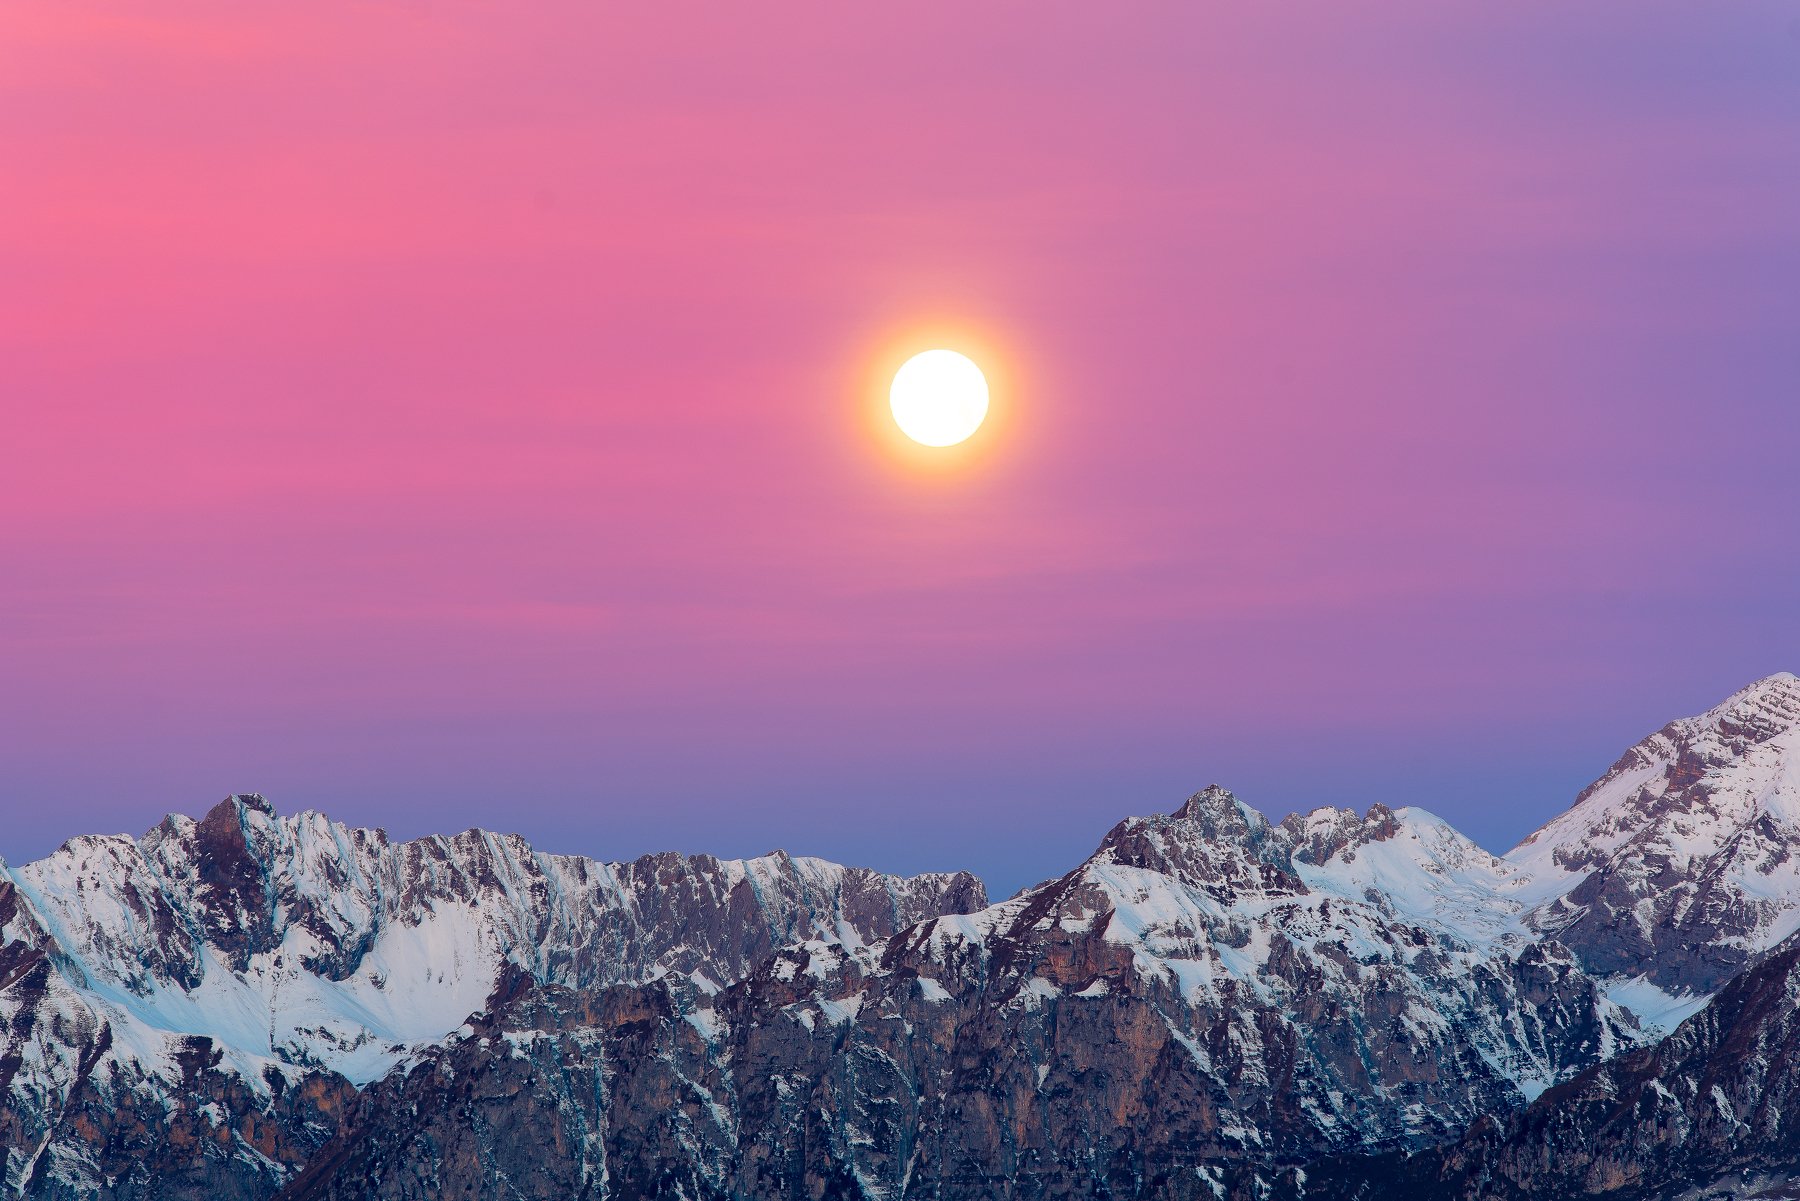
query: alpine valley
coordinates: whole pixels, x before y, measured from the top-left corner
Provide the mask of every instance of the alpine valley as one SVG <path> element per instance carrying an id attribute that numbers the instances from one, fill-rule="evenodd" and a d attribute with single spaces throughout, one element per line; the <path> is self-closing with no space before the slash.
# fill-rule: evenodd
<path id="1" fill-rule="evenodd" d="M 39 862 L 0 868 L 0 1196 L 53 1199 L 322 1201 L 627 1198 L 989 1201 L 995 1199 L 1751 1198 L 1800 1197 L 1800 680 L 1777 674 L 1635 744 L 1565 812 L 1504 856 L 1489 854 L 1422 809 L 1318 810 L 1273 823 L 1221 787 L 1207 787 L 1170 814 L 1121 820 L 1072 871 L 994 904 L 966 872 L 903 878 L 780 853 L 743 861 L 663 854 L 620 864 L 539 853 L 516 837 L 477 831 L 404 843 L 236 794 L 197 820 L 172 815 L 142 837 L 79 837 Z"/>

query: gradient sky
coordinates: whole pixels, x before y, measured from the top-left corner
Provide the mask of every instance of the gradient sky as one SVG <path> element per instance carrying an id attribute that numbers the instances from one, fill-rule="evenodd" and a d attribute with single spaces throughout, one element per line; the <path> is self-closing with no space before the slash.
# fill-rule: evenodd
<path id="1" fill-rule="evenodd" d="M 1790 0 L 1531 4 L 700 4 L 6 0 L 0 34 L 0 855 L 28 859 L 74 833 L 140 829 L 239 789 L 403 835 L 485 825 L 605 858 L 667 848 L 747 855 L 777 846 L 900 870 L 972 866 L 1000 892 L 1066 869 L 1120 816 L 1168 809 L 1214 780 L 1273 815 L 1319 804 L 1421 803 L 1499 850 L 1554 813 L 1639 735 L 1800 659 L 1800 8 Z M 900 453 L 871 420 L 871 402 L 899 353 L 937 343 L 968 349 L 996 378 L 996 419 L 942 469 Z"/>

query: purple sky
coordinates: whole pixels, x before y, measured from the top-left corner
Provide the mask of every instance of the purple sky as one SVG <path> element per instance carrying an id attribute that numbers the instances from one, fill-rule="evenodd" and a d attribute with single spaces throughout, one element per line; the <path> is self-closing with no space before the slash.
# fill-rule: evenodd
<path id="1" fill-rule="evenodd" d="M 1789 0 L 1473 5 L 753 5 L 401 2 L 102 4 L 9 0 L 0 20 L 0 564 L 0 855 L 22 860 L 75 833 L 138 829 L 241 789 L 405 835 L 483 824 L 606 858 L 668 848 L 746 855 L 778 846 L 896 869 L 972 866 L 1001 892 L 1067 868 L 1121 815 L 1167 809 L 1214 780 L 1273 815 L 1317 804 L 1421 803 L 1498 849 L 1560 809 L 1632 740 L 1800 657 L 1800 8 Z M 996 418 L 941 468 L 895 449 L 870 412 L 896 356 L 937 343 L 970 352 L 995 378 Z"/>

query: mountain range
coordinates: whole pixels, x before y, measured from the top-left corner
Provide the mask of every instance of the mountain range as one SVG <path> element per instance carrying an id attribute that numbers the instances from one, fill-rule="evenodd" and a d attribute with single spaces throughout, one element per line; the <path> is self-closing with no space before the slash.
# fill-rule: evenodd
<path id="1" fill-rule="evenodd" d="M 171 816 L 142 837 L 77 837 L 46 859 L 0 870 L 0 1195 L 36 1198 L 779 1198 L 961 1201 L 994 1198 L 1476 1198 L 1780 1196 L 1800 1177 L 1800 1132 L 1789 1126 L 1800 971 L 1800 679 L 1773 675 L 1636 743 L 1563 814 L 1499 857 L 1419 808 L 1319 809 L 1272 823 L 1222 787 L 1207 787 L 1171 813 L 1121 820 L 1072 871 L 993 904 L 969 873 L 900 877 L 778 853 L 747 861 L 664 854 L 620 864 L 538 853 L 517 837 L 476 831 L 404 842 L 237 794 L 196 820 Z"/>

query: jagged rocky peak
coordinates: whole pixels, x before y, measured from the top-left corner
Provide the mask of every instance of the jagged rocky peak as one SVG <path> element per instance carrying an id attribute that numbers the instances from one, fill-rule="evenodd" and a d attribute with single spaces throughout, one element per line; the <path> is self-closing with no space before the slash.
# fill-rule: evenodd
<path id="1" fill-rule="evenodd" d="M 1162 874 L 1184 883 L 1202 886 L 1225 900 L 1228 896 L 1305 891 L 1293 870 L 1286 843 L 1264 816 L 1216 783 L 1194 794 L 1172 814 L 1129 818 L 1117 824 L 1102 841 L 1094 859 Z"/>
<path id="2" fill-rule="evenodd" d="M 1221 785 L 1214 783 L 1191 795 L 1171 816 L 1174 820 L 1192 823 L 1214 832 L 1236 831 L 1251 832 L 1264 830 L 1269 824 L 1264 816 L 1237 798 L 1233 792 Z"/>
<path id="3" fill-rule="evenodd" d="M 1099 859 L 1161 873 L 1190 884 L 1296 894 L 1356 877 L 1362 885 L 1398 886 L 1408 873 L 1417 873 L 1421 886 L 1438 887 L 1448 876 L 1469 877 L 1468 886 L 1498 889 L 1515 870 L 1428 811 L 1415 807 L 1394 808 L 1377 802 L 1365 812 L 1327 806 L 1289 815 L 1276 825 L 1222 786 L 1212 785 L 1192 796 L 1172 814 L 1127 818 L 1109 832 L 1096 855 Z M 1358 863 L 1376 848 L 1381 850 L 1379 864 Z"/>
<path id="4" fill-rule="evenodd" d="M 1762 679 L 1741 690 L 1707 716 L 1713 717 L 1722 737 L 1732 741 L 1739 750 L 1800 728 L 1800 677 L 1783 671 Z"/>
<path id="5" fill-rule="evenodd" d="M 245 813 L 256 812 L 270 818 L 276 817 L 276 811 L 272 803 L 261 793 L 237 793 L 226 796 L 212 812 L 228 809 L 235 810 L 241 819 Z"/>
<path id="6" fill-rule="evenodd" d="M 1401 823 L 1394 810 L 1383 804 L 1376 803 L 1363 816 L 1348 808 L 1322 807 L 1303 814 L 1291 814 L 1281 822 L 1281 829 L 1292 845 L 1294 860 L 1308 864 L 1322 864 L 1340 855 L 1354 857 L 1356 848 L 1368 843 L 1392 839 L 1401 830 Z"/>
<path id="7" fill-rule="evenodd" d="M 1606 772 L 1580 793 L 1571 809 L 1526 838 L 1513 853 L 1514 859 L 1543 854 L 1559 866 L 1577 869 L 1598 863 L 1636 832 L 1671 812 L 1704 806 L 1721 810 L 1721 817 L 1734 816 L 1722 808 L 1738 801 L 1780 806 L 1787 816 L 1800 817 L 1792 772 L 1785 771 L 1790 756 L 1800 751 L 1800 677 L 1780 672 L 1747 686 L 1704 714 L 1672 721 L 1628 749 Z"/>
<path id="8" fill-rule="evenodd" d="M 1784 672 L 1751 684 L 1704 714 L 1671 722 L 1630 749 L 1563 814 L 1533 834 L 1507 855 L 1544 899 L 1530 916 L 1533 926 L 1562 938 L 1594 972 L 1640 976 L 1667 992 L 1696 996 L 1712 992 L 1751 960 L 1800 927 L 1800 679 Z"/>

